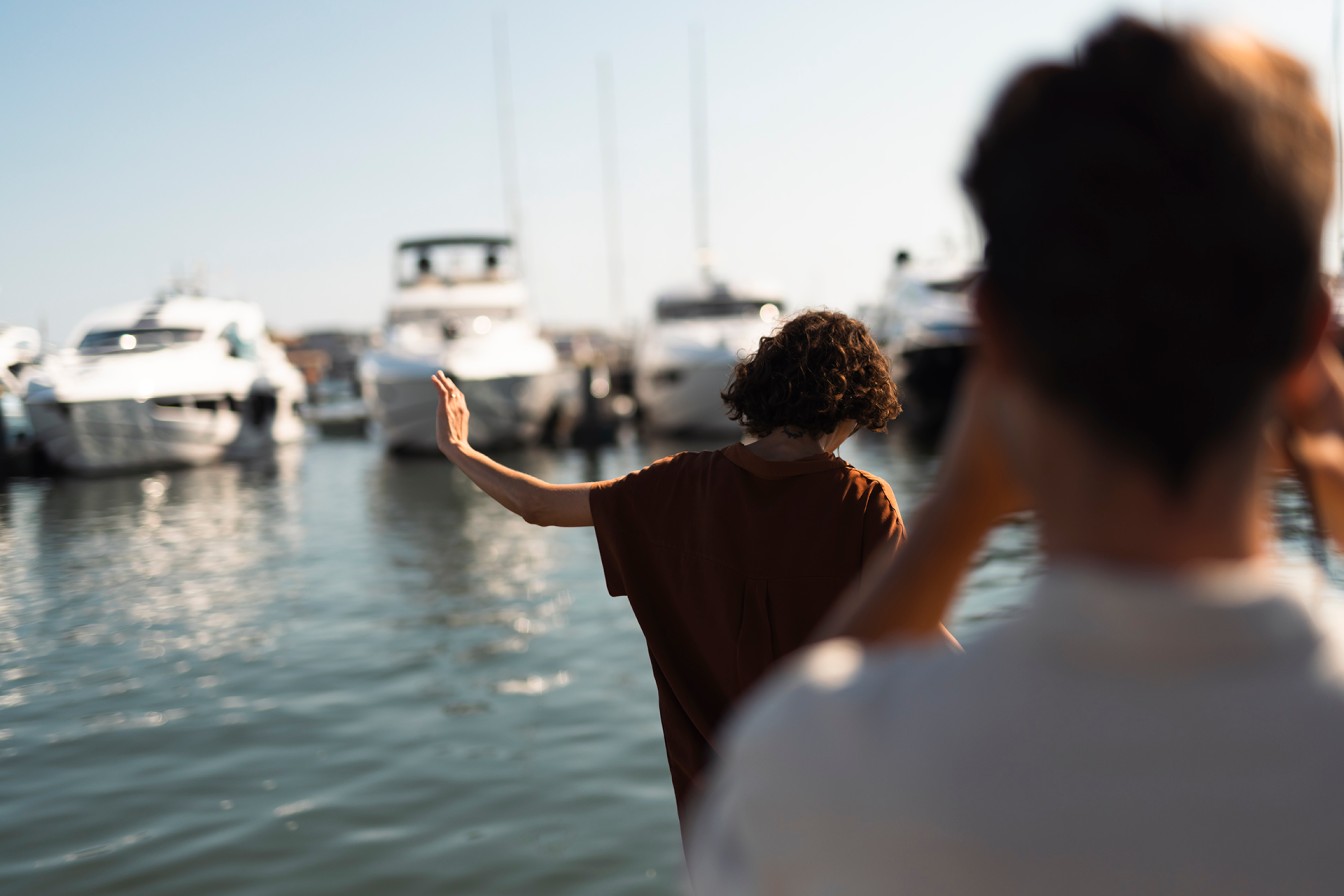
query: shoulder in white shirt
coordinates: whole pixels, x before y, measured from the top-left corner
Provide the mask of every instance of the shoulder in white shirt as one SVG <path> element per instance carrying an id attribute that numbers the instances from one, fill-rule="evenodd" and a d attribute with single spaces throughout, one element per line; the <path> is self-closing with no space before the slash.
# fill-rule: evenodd
<path id="1" fill-rule="evenodd" d="M 715 774 L 691 837 L 690 872 L 697 893 L 1196 893 L 1344 891 L 1344 852 L 1336 847 L 1344 822 L 1344 676 L 1341 672 L 1339 598 L 1325 595 L 1319 575 L 1236 564 L 1179 576 L 1142 576 L 1093 567 L 1051 568 L 1035 588 L 1025 611 L 955 656 L 939 648 L 863 650 L 850 641 L 827 642 L 803 654 L 761 691 L 727 730 L 723 765 Z"/>

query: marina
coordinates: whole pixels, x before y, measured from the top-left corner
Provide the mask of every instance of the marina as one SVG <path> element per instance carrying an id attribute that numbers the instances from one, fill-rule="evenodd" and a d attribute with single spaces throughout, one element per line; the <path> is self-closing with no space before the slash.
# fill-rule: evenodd
<path id="1" fill-rule="evenodd" d="M 789 879 L 801 891 L 847 890 L 848 858 L 914 857 L 970 874 L 988 857 L 1059 876 L 1116 854 L 1140 877 L 1169 858 L 1180 871 L 1200 837 L 1222 868 L 1323 830 L 1322 880 L 1339 875 L 1321 808 L 1329 812 L 1340 676 L 1312 660 L 1250 670 L 1303 691 L 1300 728 L 1273 724 L 1288 700 L 1254 711 L 1232 697 L 1258 687 L 1232 660 L 1257 663 L 1248 632 L 1289 639 L 1304 658 L 1318 621 L 1344 609 L 1344 368 L 1314 348 L 1323 277 L 1335 347 L 1344 352 L 1344 182 L 1329 134 L 1240 127 L 1295 107 L 1257 84 L 1256 43 L 1188 56 L 1209 5 L 1177 0 L 1108 55 L 1087 41 L 1115 13 L 1091 1 L 1005 9 L 979 4 L 518 4 L 12 6 L 0 29 L 0 892 L 43 896 L 624 895 L 688 894 L 689 838 L 719 854 L 722 892 Z M 1303 67 L 1271 82 L 1344 136 L 1344 4 L 1240 10 Z M 800 675 L 804 690 L 756 704 L 760 728 L 725 721 L 821 619 L 867 643 L 831 644 Z M 736 367 L 795 315 L 844 321 L 846 337 L 812 336 L 754 369 L 758 395 L 722 398 Z M 1295 637 L 1246 586 L 1270 556 L 1311 585 L 1310 622 Z M 889 639 L 934 631 L 942 618 L 966 653 L 907 673 Z M 1208 574 L 1211 598 L 1177 616 L 1149 580 Z M 689 811 L 713 751 L 723 775 L 709 825 Z M 1031 638 L 1024 601 L 1045 572 L 1065 573 Z M 1190 105 L 1246 94 L 1226 115 L 1188 115 Z M 958 394 L 969 396 L 962 439 L 944 442 Z M 1185 621 L 1246 609 L 1247 630 Z M 1023 64 L 1042 58 L 1020 93 L 1002 91 Z"/>

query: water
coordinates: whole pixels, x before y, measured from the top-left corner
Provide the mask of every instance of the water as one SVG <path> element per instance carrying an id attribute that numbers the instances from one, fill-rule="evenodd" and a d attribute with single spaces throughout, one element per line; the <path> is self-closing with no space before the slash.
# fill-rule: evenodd
<path id="1" fill-rule="evenodd" d="M 164 475 L 96 480 L 14 481 L 0 493 L 0 891 L 23 893 L 247 894 L 418 893 L 632 894 L 680 892 L 681 851 L 647 655 L 627 603 L 607 596 L 592 531 L 531 528 L 481 495 L 444 460 L 385 460 L 371 442 L 314 442 L 261 467 L 221 466 Z M 1021 584 L 1038 566 L 1033 529 L 1023 522 L 999 529 L 971 576 L 952 627 L 964 637 L 1013 608 Z M 553 482 L 617 476 L 687 445 L 628 443 L 589 458 L 577 452 L 517 454 L 504 460 Z M 852 463 L 886 477 L 908 514 L 927 487 L 935 464 L 890 438 L 864 436 L 841 450 Z M 1305 551 L 1305 514 L 1290 491 L 1279 508 L 1290 551 Z"/>

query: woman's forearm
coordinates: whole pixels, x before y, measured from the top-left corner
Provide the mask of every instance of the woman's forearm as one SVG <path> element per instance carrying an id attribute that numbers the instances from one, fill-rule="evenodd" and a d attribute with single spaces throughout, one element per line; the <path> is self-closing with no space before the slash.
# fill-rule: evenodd
<path id="1" fill-rule="evenodd" d="M 1344 364 L 1336 348 L 1327 340 L 1323 340 L 1313 357 L 1295 377 L 1285 392 L 1283 445 L 1297 474 L 1302 480 L 1319 521 L 1331 537 L 1338 549 L 1344 550 Z"/>
<path id="2" fill-rule="evenodd" d="M 436 442 L 441 452 L 470 478 L 474 484 L 502 506 L 534 524 L 548 526 L 592 526 L 589 493 L 598 483 L 583 483 L 568 485 L 554 485 L 501 464 L 470 446 L 468 440 L 470 414 L 464 395 L 441 370 L 430 379 L 440 396 L 436 411 Z"/>
<path id="3" fill-rule="evenodd" d="M 554 485 L 506 466 L 467 445 L 461 445 L 443 453 L 479 488 L 497 502 L 530 523 L 538 525 L 575 527 L 593 525 L 587 493 L 598 483 Z"/>

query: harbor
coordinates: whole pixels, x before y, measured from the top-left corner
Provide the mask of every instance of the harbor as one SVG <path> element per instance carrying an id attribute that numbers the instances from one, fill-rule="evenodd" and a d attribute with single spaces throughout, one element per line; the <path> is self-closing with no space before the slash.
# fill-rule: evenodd
<path id="1" fill-rule="evenodd" d="M 1344 480 L 1344 179 L 1338 154 L 1344 9 L 1264 8 L 1245 15 L 1285 53 L 1173 28 L 1208 6 L 1182 1 L 1112 22 L 1110 7 L 713 4 L 443 4 L 398 0 L 377 6 L 27 5 L 0 13 L 0 84 L 8 85 L 0 261 L 0 892 L 49 896 L 328 896 L 334 894 L 664 896 L 700 892 L 848 890 L 852 872 L 883 893 L 897 871 L 920 883 L 1040 875 L 1057 893 L 1146 878 L 1182 883 L 1336 879 L 1328 837 L 1343 678 L 1327 651 L 1344 644 Z"/>
<path id="2" fill-rule="evenodd" d="M 255 305 L 213 297 L 201 283 L 177 282 L 143 303 L 92 312 L 62 347 L 28 350 L 6 367 L 12 437 L 0 481 L 0 588 L 5 662 L 0 704 L 1 834 L 9 845 L 0 875 L 24 891 L 236 894 L 357 892 L 674 893 L 683 889 L 682 849 L 647 650 L 627 600 L 610 598 L 591 530 L 531 527 L 477 490 L 434 447 L 430 370 L 449 369 L 483 411 L 480 441 L 520 471 L 557 483 L 615 478 L 674 452 L 719 447 L 742 436 L 718 400 L 735 364 L 788 315 L 786 298 L 723 286 L 662 293 L 652 322 L 638 335 L 595 327 L 537 326 L 503 258 L 507 237 L 463 235 L 403 240 L 384 327 L 272 334 Z M 998 532 L 955 623 L 960 637 L 1011 610 L 1037 561 L 1032 527 L 1025 520 Z M 906 508 L 931 484 L 937 457 L 902 427 L 851 441 L 845 459 L 888 480 Z M 483 268 L 429 255 L 463 251 Z M 899 366 L 900 327 L 883 343 Z"/>

